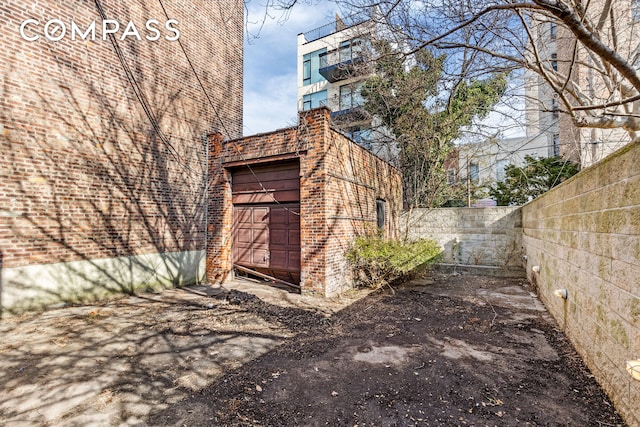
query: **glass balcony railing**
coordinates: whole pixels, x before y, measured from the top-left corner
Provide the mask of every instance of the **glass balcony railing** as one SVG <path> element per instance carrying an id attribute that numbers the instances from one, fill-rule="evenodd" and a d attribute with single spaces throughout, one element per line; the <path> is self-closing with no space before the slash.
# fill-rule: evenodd
<path id="1" fill-rule="evenodd" d="M 333 22 L 319 27 L 304 33 L 304 37 L 307 43 L 318 40 L 335 33 L 360 24 L 371 19 L 370 15 L 366 13 L 359 13 L 343 18 L 338 18 Z"/>
<path id="2" fill-rule="evenodd" d="M 346 108 L 343 105 L 343 109 L 338 110 L 331 113 L 331 118 L 334 123 L 338 125 L 343 125 L 348 123 L 352 124 L 370 121 L 371 117 L 366 111 L 363 106 L 354 106 Z"/>
<path id="3" fill-rule="evenodd" d="M 350 59 L 332 64 L 327 63 L 327 65 L 319 67 L 319 72 L 328 82 L 332 83 L 349 78 L 357 74 L 357 66 L 364 63 L 364 57 L 356 57 Z"/>
<path id="4" fill-rule="evenodd" d="M 364 52 L 369 45 L 368 41 L 360 36 L 354 39 L 342 41 L 336 49 L 325 52 L 319 55 L 319 74 L 321 75 L 331 83 L 348 78 L 358 73 L 357 66 L 364 63 Z"/>

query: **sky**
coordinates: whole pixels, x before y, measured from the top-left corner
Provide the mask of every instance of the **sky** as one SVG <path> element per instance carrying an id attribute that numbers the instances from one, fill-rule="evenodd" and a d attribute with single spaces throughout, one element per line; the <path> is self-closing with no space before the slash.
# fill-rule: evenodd
<path id="1" fill-rule="evenodd" d="M 243 134 L 246 136 L 290 126 L 295 124 L 297 113 L 297 35 L 329 23 L 336 4 L 324 1 L 308 4 L 301 2 L 294 7 L 287 16 L 282 17 L 282 12 L 272 11 L 266 16 L 264 4 L 268 0 L 251 0 L 247 5 L 248 10 L 247 27 L 249 35 L 245 34 L 244 71 L 244 125 Z"/>

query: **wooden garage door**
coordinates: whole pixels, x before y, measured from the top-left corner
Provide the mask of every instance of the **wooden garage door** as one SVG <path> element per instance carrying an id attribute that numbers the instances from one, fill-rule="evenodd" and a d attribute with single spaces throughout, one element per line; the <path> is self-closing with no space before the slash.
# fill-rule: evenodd
<path id="1" fill-rule="evenodd" d="M 239 168 L 232 171 L 233 213 L 234 218 L 233 235 L 233 253 L 234 263 L 293 283 L 300 283 L 300 234 L 299 167 L 297 161 L 282 164 L 248 168 Z"/>
<path id="2" fill-rule="evenodd" d="M 276 206 L 270 208 L 269 221 L 269 258 L 270 262 L 269 267 L 274 273 L 287 272 L 287 276 L 291 278 L 295 283 L 299 283 L 300 263 L 300 227 L 299 204 L 294 205 Z"/>
<path id="3" fill-rule="evenodd" d="M 257 206 L 234 206 L 234 237 L 233 246 L 234 262 L 241 265 L 252 268 L 258 267 L 265 268 L 269 268 L 269 208 Z"/>
<path id="4" fill-rule="evenodd" d="M 280 203 L 300 202 L 300 194 L 299 161 L 294 162 L 288 161 L 272 165 L 254 166 L 250 168 L 246 167 L 239 167 L 232 170 L 232 186 L 233 204 Z"/>
<path id="5" fill-rule="evenodd" d="M 233 253 L 234 263 L 293 283 L 300 283 L 300 227 L 299 204 L 287 204 L 285 205 L 234 205 L 234 230 Z"/>

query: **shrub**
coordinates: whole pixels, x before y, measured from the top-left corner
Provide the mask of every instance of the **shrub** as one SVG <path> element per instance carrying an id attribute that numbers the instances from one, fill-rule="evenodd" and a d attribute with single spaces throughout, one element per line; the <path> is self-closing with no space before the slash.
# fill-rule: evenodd
<path id="1" fill-rule="evenodd" d="M 410 277 L 418 268 L 435 262 L 442 250 L 434 240 L 423 239 L 412 241 L 386 240 L 380 237 L 371 236 L 357 238 L 351 248 L 347 251 L 346 256 L 351 268 L 356 286 L 363 287 L 378 288 L 398 280 Z"/>

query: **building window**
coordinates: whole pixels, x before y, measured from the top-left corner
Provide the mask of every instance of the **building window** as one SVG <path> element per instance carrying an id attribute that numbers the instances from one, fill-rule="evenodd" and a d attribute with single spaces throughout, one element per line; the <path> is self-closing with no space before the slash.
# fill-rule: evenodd
<path id="1" fill-rule="evenodd" d="M 386 205 L 385 201 L 381 199 L 376 199 L 376 204 L 377 226 L 380 230 L 384 230 L 385 226 L 385 205 Z"/>
<path id="2" fill-rule="evenodd" d="M 508 164 L 508 163 L 507 159 L 501 159 L 496 161 L 496 180 L 497 182 L 501 182 L 505 180 L 505 171 Z"/>
<path id="3" fill-rule="evenodd" d="M 350 138 L 361 146 L 369 150 L 373 149 L 372 148 L 371 139 L 372 139 L 371 135 L 372 131 L 370 128 L 364 128 L 360 126 L 355 126 L 344 129 L 344 133 Z"/>
<path id="4" fill-rule="evenodd" d="M 551 64 L 552 68 L 554 71 L 558 71 L 558 67 L 557 54 L 555 53 L 554 52 L 551 56 Z"/>
<path id="5" fill-rule="evenodd" d="M 450 185 L 455 185 L 457 182 L 457 171 L 454 169 L 448 169 L 446 170 L 446 174 L 447 184 Z"/>
<path id="6" fill-rule="evenodd" d="M 309 85 L 311 82 L 311 60 L 309 59 L 305 59 L 303 63 L 303 85 Z"/>
<path id="7" fill-rule="evenodd" d="M 309 94 L 303 96 L 303 111 L 306 111 L 323 106 L 327 105 L 327 90 L 322 91 Z"/>
<path id="8" fill-rule="evenodd" d="M 327 49 L 323 48 L 303 56 L 303 60 L 302 67 L 303 65 L 302 74 L 303 80 L 302 82 L 304 86 L 320 82 L 325 80 L 323 76 L 319 72 L 320 66 L 320 56 L 326 53 Z"/>
<path id="9" fill-rule="evenodd" d="M 345 41 L 341 43 L 340 42 L 339 53 L 339 58 L 338 62 L 344 62 L 352 59 L 351 52 L 351 41 L 349 40 L 350 41 Z"/>
<path id="10" fill-rule="evenodd" d="M 339 62 L 344 62 L 352 60 L 362 56 L 363 48 L 363 43 L 361 39 L 354 39 L 342 42 L 339 47 Z"/>
<path id="11" fill-rule="evenodd" d="M 469 164 L 469 169 L 470 181 L 474 183 L 478 183 L 479 181 L 479 167 L 477 163 L 473 162 Z"/>
<path id="12" fill-rule="evenodd" d="M 550 25 L 550 39 L 552 40 L 556 40 L 557 36 L 557 24 L 553 22 L 551 22 Z"/>
<path id="13" fill-rule="evenodd" d="M 351 84 L 340 86 L 339 90 L 340 94 L 339 106 L 339 110 L 346 110 L 363 105 L 364 102 L 360 93 L 361 89 L 361 83 L 359 84 Z"/>
<path id="14" fill-rule="evenodd" d="M 553 156 L 560 156 L 560 139 L 559 134 L 555 134 L 553 135 L 552 144 L 552 150 Z"/>
<path id="15" fill-rule="evenodd" d="M 632 7 L 632 18 L 636 21 L 640 21 L 640 0 L 637 0 L 633 2 Z"/>
<path id="16" fill-rule="evenodd" d="M 556 99 L 554 99 L 556 98 L 552 99 L 552 115 L 553 119 L 557 120 L 559 118 L 559 114 L 558 103 Z"/>

